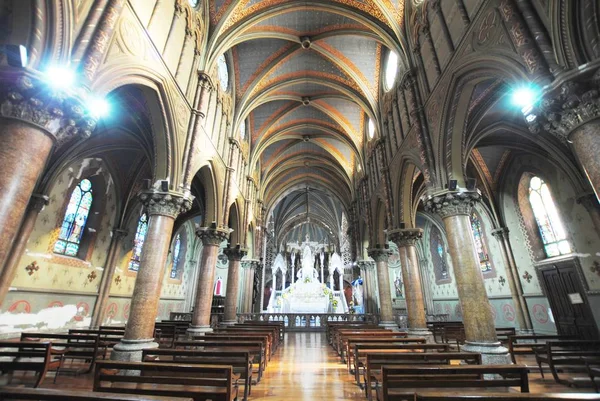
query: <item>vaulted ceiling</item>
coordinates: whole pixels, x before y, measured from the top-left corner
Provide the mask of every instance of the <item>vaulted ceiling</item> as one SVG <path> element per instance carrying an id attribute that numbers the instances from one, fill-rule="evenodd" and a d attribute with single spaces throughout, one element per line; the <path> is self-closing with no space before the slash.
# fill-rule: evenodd
<path id="1" fill-rule="evenodd" d="M 390 50 L 401 55 L 403 46 L 402 23 L 404 16 L 404 0 L 332 0 L 328 1 L 254 0 L 217 0 L 210 2 L 210 35 L 208 41 L 209 55 L 208 66 L 213 65 L 221 54 L 227 54 L 233 79 L 232 93 L 235 101 L 234 133 L 245 122 L 250 150 L 250 170 L 260 178 L 263 198 L 270 212 L 289 211 L 291 218 L 303 210 L 306 216 L 289 226 L 289 218 L 276 219 L 275 230 L 278 236 L 288 236 L 291 225 L 297 230 L 305 223 L 315 225 L 300 231 L 323 230 L 322 236 L 333 230 L 334 216 L 349 205 L 353 197 L 355 173 L 364 167 L 368 119 L 379 127 L 379 102 L 381 95 L 382 62 Z M 301 195 L 306 192 L 306 188 L 318 189 L 312 199 Z M 290 211 L 290 201 L 295 209 Z"/>

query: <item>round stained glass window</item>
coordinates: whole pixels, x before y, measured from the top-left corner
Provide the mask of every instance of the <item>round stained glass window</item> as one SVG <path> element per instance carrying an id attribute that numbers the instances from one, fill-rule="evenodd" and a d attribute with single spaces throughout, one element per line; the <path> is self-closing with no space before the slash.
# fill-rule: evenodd
<path id="1" fill-rule="evenodd" d="M 395 82 L 397 74 L 398 68 L 398 56 L 393 50 L 388 53 L 387 59 L 385 64 L 384 87 L 386 91 L 391 90 Z"/>
<path id="2" fill-rule="evenodd" d="M 368 131 L 369 139 L 373 139 L 375 135 L 375 125 L 372 119 L 369 118 L 368 125 Z"/>
<path id="3" fill-rule="evenodd" d="M 242 140 L 244 140 L 246 136 L 246 125 L 245 120 L 243 120 L 240 125 L 239 131 L 239 135 Z"/>
<path id="4" fill-rule="evenodd" d="M 217 59 L 217 64 L 218 74 L 221 86 L 223 90 L 227 90 L 228 88 L 229 80 L 229 76 L 227 64 L 226 60 L 224 55 L 222 55 Z"/>

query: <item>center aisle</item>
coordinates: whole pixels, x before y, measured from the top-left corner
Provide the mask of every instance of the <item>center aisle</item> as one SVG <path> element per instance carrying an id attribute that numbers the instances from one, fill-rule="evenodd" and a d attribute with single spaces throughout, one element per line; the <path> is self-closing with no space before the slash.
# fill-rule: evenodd
<path id="1" fill-rule="evenodd" d="M 353 382 L 353 377 L 347 372 L 345 364 L 340 363 L 340 359 L 327 342 L 324 333 L 286 333 L 284 343 L 272 358 L 260 383 L 252 388 L 251 401 L 260 400 L 311 400 L 365 400 L 363 393 Z"/>

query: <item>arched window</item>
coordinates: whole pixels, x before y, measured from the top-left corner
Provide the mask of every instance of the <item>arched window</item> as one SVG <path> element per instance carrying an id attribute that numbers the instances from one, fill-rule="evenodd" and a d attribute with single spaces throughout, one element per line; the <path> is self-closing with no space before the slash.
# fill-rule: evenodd
<path id="1" fill-rule="evenodd" d="M 444 283 L 449 282 L 450 278 L 446 261 L 446 249 L 443 241 L 441 232 L 436 226 L 432 226 L 430 233 L 430 252 L 434 269 L 436 283 L 440 284 L 440 282 Z"/>
<path id="2" fill-rule="evenodd" d="M 240 139 L 245 140 L 246 136 L 246 123 L 243 119 L 240 125 L 239 131 Z"/>
<path id="3" fill-rule="evenodd" d="M 131 258 L 128 267 L 129 271 L 138 271 L 140 264 L 142 250 L 144 242 L 148 227 L 148 221 L 147 214 L 143 213 L 138 221 Z"/>
<path id="4" fill-rule="evenodd" d="M 375 131 L 376 131 L 375 125 L 372 119 L 370 117 L 368 120 L 368 131 L 369 139 L 373 139 L 375 135 Z"/>
<path id="5" fill-rule="evenodd" d="M 484 273 L 492 271 L 492 267 L 484 238 L 483 233 L 481 222 L 479 217 L 475 211 L 472 211 L 470 218 L 472 231 L 474 237 L 475 245 L 479 259 L 481 271 Z"/>
<path id="6" fill-rule="evenodd" d="M 567 238 L 565 229 L 560 218 L 547 184 L 540 178 L 536 176 L 531 178 L 529 185 L 529 199 L 541 237 L 547 258 L 571 253 L 571 248 Z"/>
<path id="7" fill-rule="evenodd" d="M 180 251 L 181 245 L 181 235 L 177 234 L 174 244 L 173 251 L 173 257 L 172 268 L 170 274 L 170 279 L 174 279 L 178 278 L 179 274 Z"/>
<path id="8" fill-rule="evenodd" d="M 217 63 L 217 70 L 221 86 L 224 91 L 228 91 L 229 81 L 229 73 L 226 59 L 224 54 L 223 54 L 218 58 Z"/>
<path id="9" fill-rule="evenodd" d="M 83 234 L 93 200 L 92 189 L 92 184 L 88 179 L 84 179 L 76 186 L 71 195 L 62 224 L 58 239 L 54 246 L 54 253 L 70 256 L 77 256 L 81 239 Z"/>
<path id="10" fill-rule="evenodd" d="M 385 65 L 385 72 L 384 88 L 387 92 L 392 89 L 396 79 L 398 68 L 398 56 L 393 50 L 388 53 L 387 59 Z"/>

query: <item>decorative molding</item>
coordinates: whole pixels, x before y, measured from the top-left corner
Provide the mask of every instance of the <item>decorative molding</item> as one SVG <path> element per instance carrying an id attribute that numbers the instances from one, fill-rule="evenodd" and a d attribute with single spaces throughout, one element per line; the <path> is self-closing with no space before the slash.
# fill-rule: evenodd
<path id="1" fill-rule="evenodd" d="M 368 249 L 368 255 L 375 260 L 376 263 L 385 262 L 387 263 L 388 259 L 391 254 L 392 253 L 390 249 L 386 248 L 370 248 L 372 249 Z"/>
<path id="2" fill-rule="evenodd" d="M 176 218 L 181 213 L 183 213 L 191 209 L 193 197 L 192 194 L 173 191 L 164 192 L 153 190 L 141 192 L 139 198 L 149 215 L 161 215 Z"/>
<path id="3" fill-rule="evenodd" d="M 196 234 L 198 238 L 202 241 L 203 246 L 219 246 L 222 242 L 227 240 L 230 234 L 230 230 L 225 228 L 213 227 L 201 227 L 196 230 Z"/>
<path id="4" fill-rule="evenodd" d="M 425 210 L 429 212 L 438 214 L 442 219 L 453 216 L 460 215 L 470 216 L 475 203 L 481 199 L 481 194 L 477 191 L 449 191 L 444 193 L 432 196 L 424 201 Z"/>
<path id="5" fill-rule="evenodd" d="M 500 241 L 504 239 L 508 239 L 509 231 L 510 230 L 506 227 L 502 227 L 491 230 L 492 237 L 493 236 Z"/>
<path id="6" fill-rule="evenodd" d="M 388 231 L 388 239 L 395 243 L 399 247 L 416 246 L 417 241 L 421 239 L 425 230 L 419 228 L 413 229 L 397 229 Z"/>
<path id="7" fill-rule="evenodd" d="M 238 246 L 231 248 L 224 248 L 223 252 L 227 257 L 230 261 L 241 261 L 242 258 L 247 255 L 248 249 L 244 248 L 241 248 Z"/>

